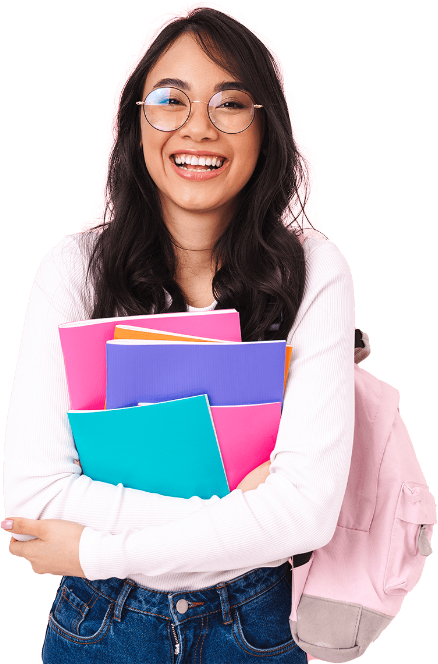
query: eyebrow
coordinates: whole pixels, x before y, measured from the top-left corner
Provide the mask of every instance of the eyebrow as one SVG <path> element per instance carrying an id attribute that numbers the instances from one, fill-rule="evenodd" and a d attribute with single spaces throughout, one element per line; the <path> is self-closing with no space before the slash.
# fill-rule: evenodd
<path id="1" fill-rule="evenodd" d="M 174 78 L 163 78 L 154 85 L 153 88 L 154 89 L 161 87 L 176 87 L 188 91 L 190 90 L 190 86 L 187 82 L 180 79 Z M 213 89 L 215 93 L 232 89 L 238 89 L 243 90 L 249 92 L 248 88 L 242 82 L 238 81 L 225 81 L 215 85 Z"/>

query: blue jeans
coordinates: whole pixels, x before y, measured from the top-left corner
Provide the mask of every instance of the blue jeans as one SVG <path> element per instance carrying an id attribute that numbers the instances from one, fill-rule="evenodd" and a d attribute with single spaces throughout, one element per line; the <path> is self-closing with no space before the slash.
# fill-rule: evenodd
<path id="1" fill-rule="evenodd" d="M 47 664 L 117 663 L 166 664 L 241 664 L 253 662 L 274 662 L 278 664 L 307 664 L 307 656 L 295 643 L 291 636 L 289 621 L 291 606 L 291 565 L 287 562 L 280 566 L 272 568 L 259 568 L 223 583 L 194 591 L 162 592 L 141 586 L 128 579 L 113 578 L 91 582 L 78 577 L 63 577 L 50 613 L 42 654 L 43 662 Z"/>

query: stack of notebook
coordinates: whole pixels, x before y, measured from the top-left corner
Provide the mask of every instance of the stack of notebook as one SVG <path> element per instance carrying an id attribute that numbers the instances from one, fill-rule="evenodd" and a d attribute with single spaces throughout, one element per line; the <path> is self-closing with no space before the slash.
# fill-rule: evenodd
<path id="1" fill-rule="evenodd" d="M 234 489 L 251 470 L 268 460 L 274 447 L 280 421 L 283 394 L 291 350 L 285 341 L 241 342 L 239 315 L 234 309 L 204 312 L 168 314 L 91 320 L 60 325 L 59 329 L 66 370 L 71 407 L 68 416 L 84 473 L 93 479 L 165 495 L 187 498 L 195 495 L 206 498 L 216 495 L 222 497 Z"/>

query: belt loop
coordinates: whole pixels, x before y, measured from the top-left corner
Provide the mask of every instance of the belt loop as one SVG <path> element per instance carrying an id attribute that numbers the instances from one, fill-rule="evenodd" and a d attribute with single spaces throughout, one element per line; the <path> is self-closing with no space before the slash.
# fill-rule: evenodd
<path id="1" fill-rule="evenodd" d="M 117 621 L 121 622 L 121 616 L 123 607 L 127 597 L 132 588 L 133 588 L 134 584 L 130 579 L 125 579 L 123 587 L 120 593 L 115 606 L 114 616 Z"/>
<path id="2" fill-rule="evenodd" d="M 230 610 L 230 605 L 229 605 L 227 588 L 225 583 L 221 583 L 217 585 L 217 590 L 220 596 L 221 605 L 223 621 L 223 624 L 230 624 L 233 622 Z"/>

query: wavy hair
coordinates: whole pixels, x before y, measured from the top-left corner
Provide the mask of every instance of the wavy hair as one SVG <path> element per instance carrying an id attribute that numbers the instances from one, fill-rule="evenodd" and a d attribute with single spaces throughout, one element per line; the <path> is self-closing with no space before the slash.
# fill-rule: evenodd
<path id="1" fill-rule="evenodd" d="M 294 140 L 279 68 L 273 56 L 263 43 L 245 26 L 222 12 L 203 7 L 194 9 L 184 17 L 174 19 L 161 30 L 128 79 L 122 91 L 117 117 L 116 135 L 109 162 L 103 222 L 83 234 L 92 241 L 86 280 L 92 284 L 93 299 L 91 318 L 186 311 L 187 307 L 183 291 L 175 281 L 176 263 L 173 239 L 164 222 L 157 188 L 147 170 L 140 144 L 140 109 L 135 102 L 141 98 L 147 75 L 160 56 L 184 33 L 190 33 L 211 60 L 236 77 L 263 107 L 265 129 L 258 162 L 250 179 L 239 194 L 233 217 L 215 244 L 212 252 L 215 268 L 212 287 L 217 309 L 234 308 L 239 311 L 243 341 L 278 339 L 286 339 L 295 319 L 304 292 L 306 269 L 303 249 L 297 236 L 303 229 L 292 227 L 304 210 L 308 195 L 307 165 Z"/>

